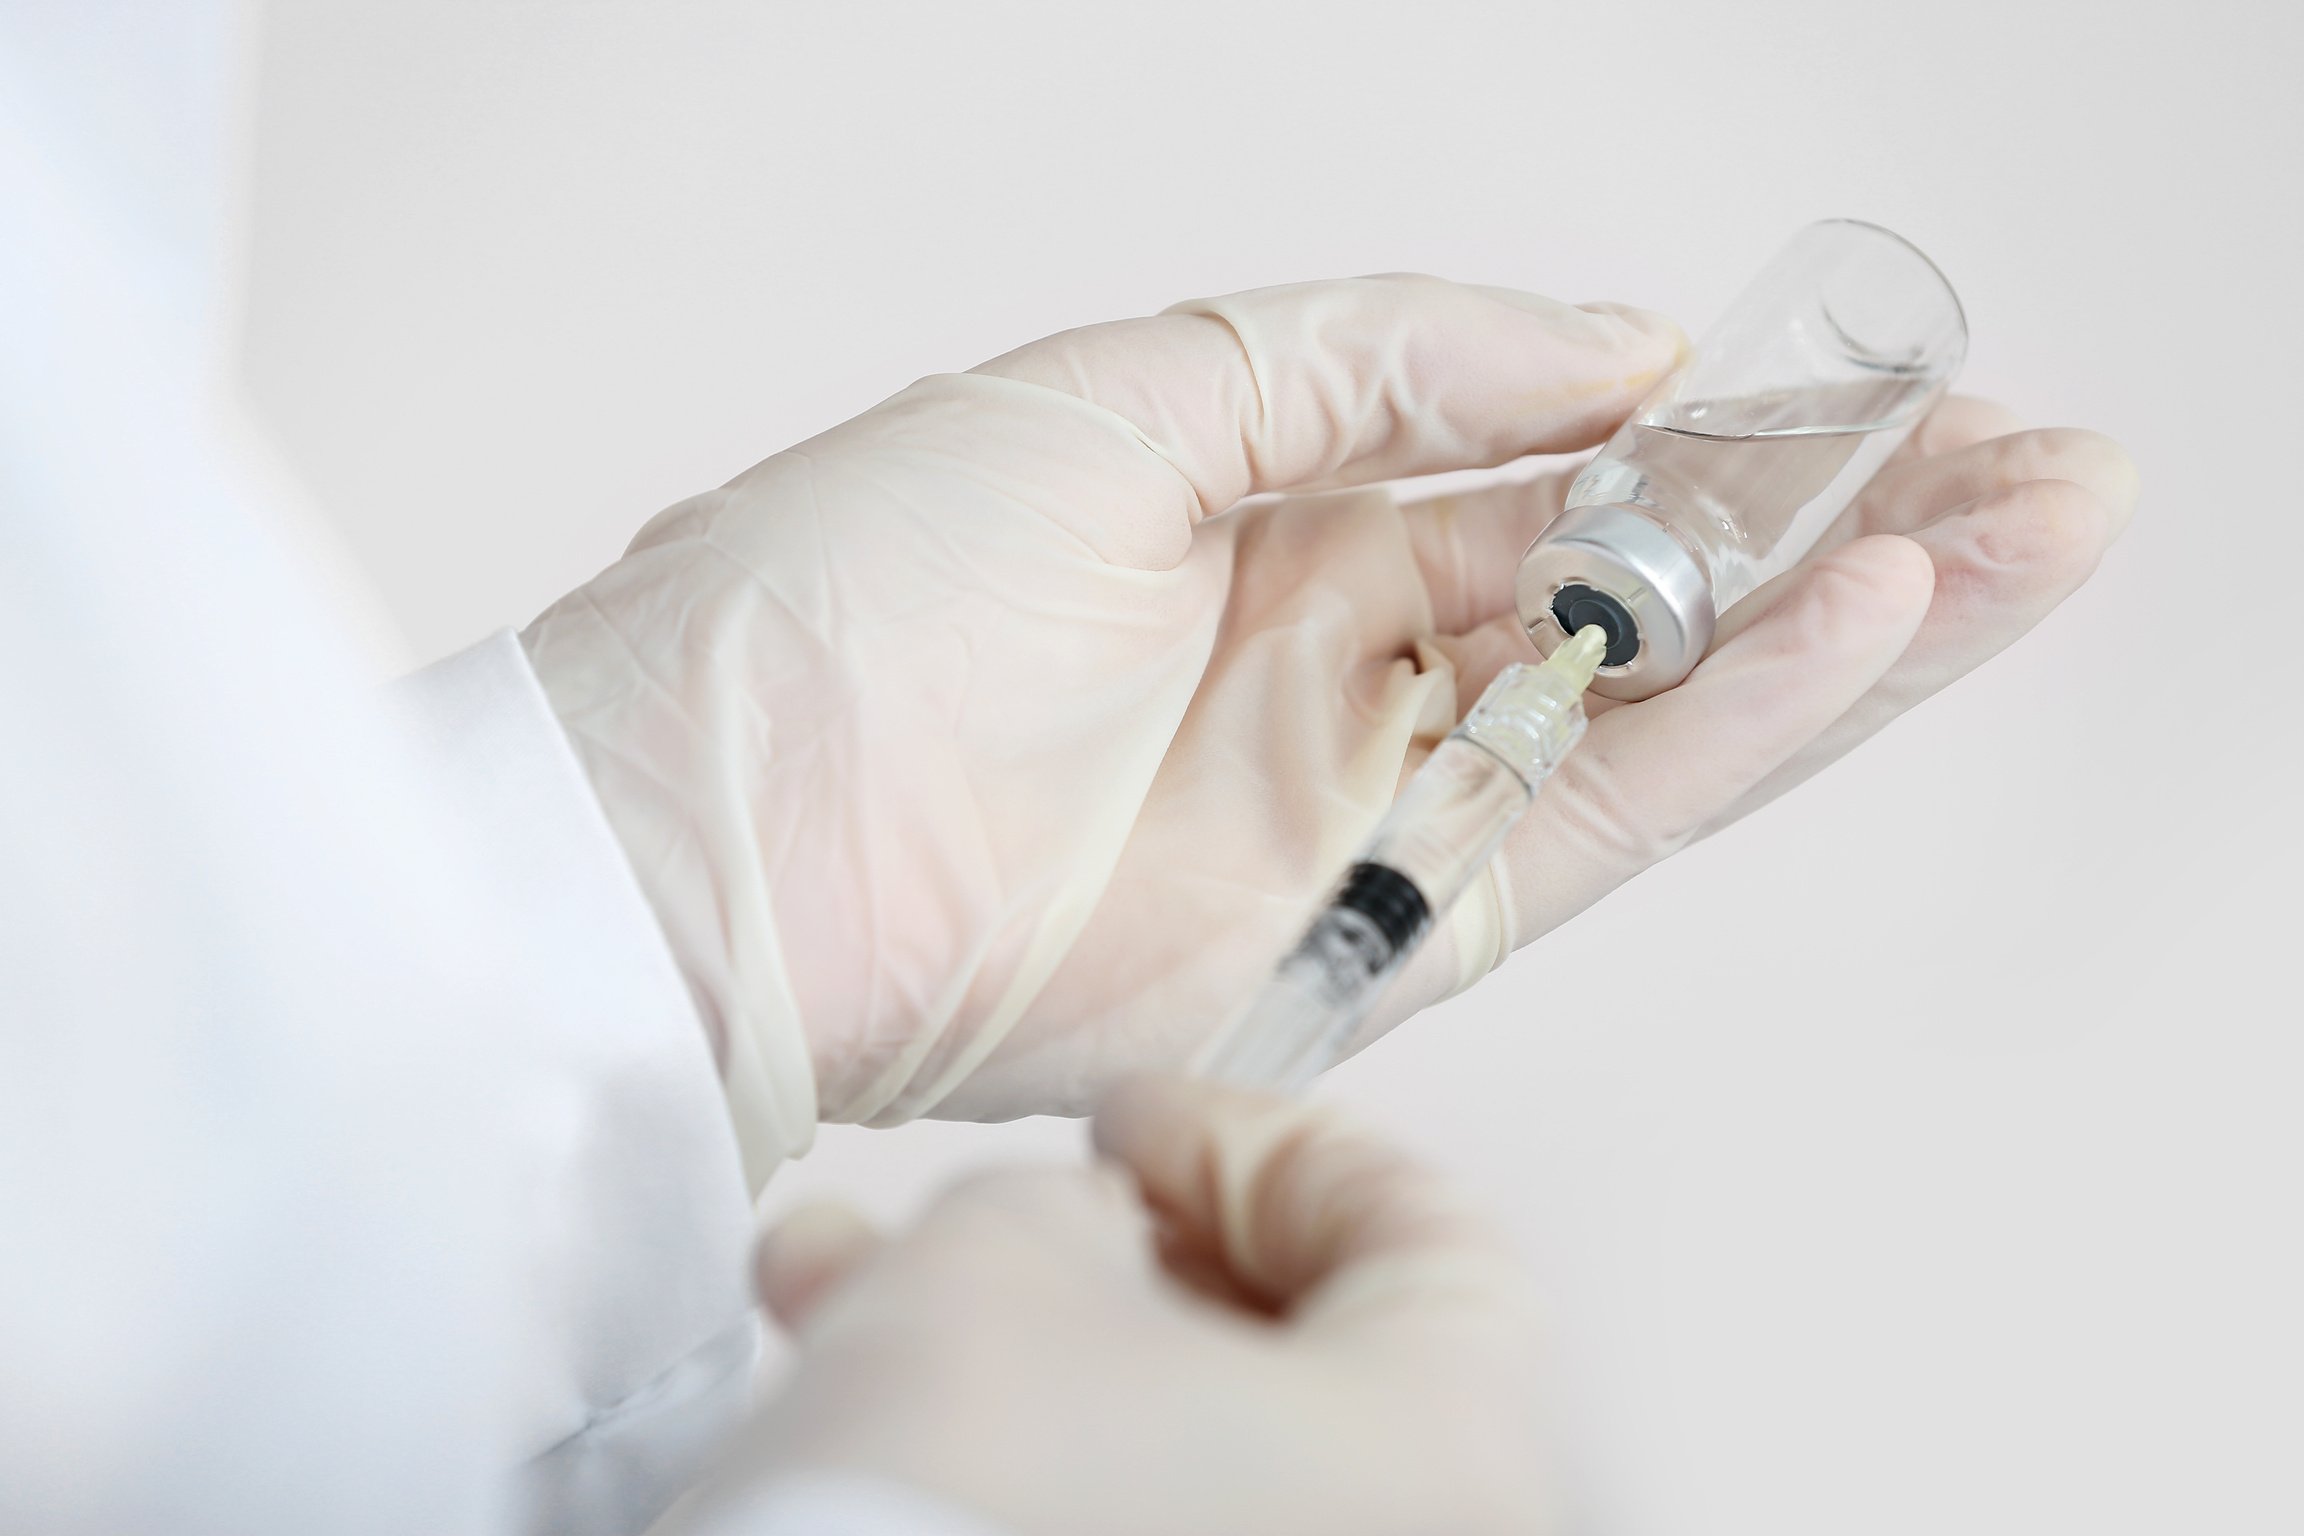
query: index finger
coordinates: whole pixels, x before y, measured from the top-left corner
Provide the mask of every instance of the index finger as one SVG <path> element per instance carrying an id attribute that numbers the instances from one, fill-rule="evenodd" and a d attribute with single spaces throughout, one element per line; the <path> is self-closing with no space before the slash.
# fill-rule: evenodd
<path id="1" fill-rule="evenodd" d="M 973 371 L 1043 385 L 1101 406 L 1126 421 L 1188 486 L 1199 516 L 1213 515 L 1252 493 L 1366 483 L 1586 447 L 1602 440 L 1679 355 L 1684 340 L 1669 320 L 1618 305 L 1575 306 L 1510 290 L 1474 287 L 1425 276 L 1396 274 L 1274 287 L 1179 305 L 1158 316 L 1085 327 L 1034 342 Z"/>

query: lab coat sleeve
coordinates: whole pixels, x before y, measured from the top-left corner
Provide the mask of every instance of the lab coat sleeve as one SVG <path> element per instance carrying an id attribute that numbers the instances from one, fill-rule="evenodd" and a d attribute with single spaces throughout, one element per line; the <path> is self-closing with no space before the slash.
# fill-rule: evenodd
<path id="1" fill-rule="evenodd" d="M 533 1454 L 525 1468 L 530 1528 L 545 1533 L 642 1530 L 701 1470 L 745 1408 L 759 1337 L 745 1282 L 751 1223 L 736 1146 L 702 1025 L 637 885 L 515 637 L 502 632 L 401 682 L 398 698 L 499 879 L 499 889 L 560 956 L 586 1007 L 557 1017 L 515 1052 L 540 1079 L 554 1080 L 565 1110 L 541 1151 L 538 1199 L 554 1216 L 528 1265 L 545 1363 L 523 1396 Z M 990 1526 L 896 1484 L 841 1474 L 779 1478 L 731 1503 L 708 1529 L 732 1536 L 1002 1536 Z"/>
<path id="2" fill-rule="evenodd" d="M 759 1336 L 747 1280 L 751 1215 L 732 1130 L 705 1032 L 646 902 L 516 639 L 505 631 L 401 681 L 393 692 L 470 842 L 484 852 L 501 904 L 561 966 L 549 1007 L 523 1009 L 503 1025 L 526 1036 L 506 1042 L 546 1113 L 534 1117 L 526 1157 L 535 1227 L 518 1276 L 536 1335 L 523 1357 L 536 1363 L 514 1394 L 531 1529 L 556 1533 L 622 1533 L 643 1529 L 691 1481 L 747 1406 Z"/>
<path id="3" fill-rule="evenodd" d="M 82 1536 L 499 1536 L 508 1529 L 637 1532 L 685 1485 L 744 1406 L 756 1339 L 745 1274 L 750 1215 L 716 1073 L 682 982 L 516 644 L 501 635 L 380 696 L 346 626 L 347 596 L 317 580 L 292 493 L 232 385 L 234 241 L 247 6 L 186 0 L 121 27 L 0 26 L 0 802 L 0 1528 Z"/>

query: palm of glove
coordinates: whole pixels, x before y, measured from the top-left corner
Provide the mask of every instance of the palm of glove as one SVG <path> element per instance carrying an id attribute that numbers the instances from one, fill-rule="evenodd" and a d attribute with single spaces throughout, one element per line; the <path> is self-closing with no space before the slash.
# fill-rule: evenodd
<path id="1" fill-rule="evenodd" d="M 1558 504 L 1556 477 L 1407 505 L 1380 487 L 1233 504 L 1253 492 L 1368 483 L 1596 444 L 1672 361 L 1677 334 L 1658 321 L 1423 279 L 1374 279 L 1264 291 L 1149 320 L 1066 333 L 964 375 L 937 377 L 651 522 L 624 560 L 542 616 L 524 638 L 725 1048 L 741 1121 L 745 1059 L 787 1086 L 800 1036 L 828 1119 L 1081 1112 L 1119 1072 L 1177 1064 L 1246 996 L 1412 767 L 1498 667 L 1529 655 L 1509 606 L 1518 552 Z M 2118 451 L 2082 433 L 1979 440 L 2005 425 L 1988 407 L 1948 407 L 1850 517 L 1847 537 L 1731 614 L 1714 657 L 1680 690 L 1605 714 L 1507 850 L 1387 1000 L 1378 1028 L 1453 989 L 1662 855 L 1800 777 L 2025 629 L 2087 574 L 2134 493 Z"/>

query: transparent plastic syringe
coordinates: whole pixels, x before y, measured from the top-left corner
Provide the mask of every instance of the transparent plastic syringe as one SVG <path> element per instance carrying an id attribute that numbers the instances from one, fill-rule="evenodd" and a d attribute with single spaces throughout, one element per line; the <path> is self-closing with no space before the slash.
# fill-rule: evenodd
<path id="1" fill-rule="evenodd" d="M 1410 780 L 1330 899 L 1251 1005 L 1216 1038 L 1197 1063 L 1200 1074 L 1224 1082 L 1294 1093 L 1339 1059 L 1372 1003 L 1417 947 L 1436 916 L 1444 914 L 1489 860 L 1586 727 L 1582 696 L 1608 647 L 1604 630 L 1587 625 L 1541 665 L 1510 665 Z"/>

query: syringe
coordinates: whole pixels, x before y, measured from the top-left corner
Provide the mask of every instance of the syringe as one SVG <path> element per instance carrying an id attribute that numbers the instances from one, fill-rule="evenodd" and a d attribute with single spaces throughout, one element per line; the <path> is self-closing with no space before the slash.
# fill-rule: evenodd
<path id="1" fill-rule="evenodd" d="M 1202 1076 L 1242 1085 L 1294 1093 L 1339 1059 L 1370 1006 L 1411 955 L 1437 915 L 1443 915 L 1480 872 L 1587 726 L 1581 699 L 1608 647 L 1600 627 L 1585 626 L 1540 665 L 1512 664 L 1491 683 L 1472 710 L 1410 779 L 1329 901 L 1248 1008 L 1217 1036 L 1196 1064 Z"/>

